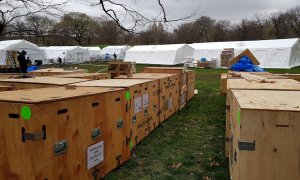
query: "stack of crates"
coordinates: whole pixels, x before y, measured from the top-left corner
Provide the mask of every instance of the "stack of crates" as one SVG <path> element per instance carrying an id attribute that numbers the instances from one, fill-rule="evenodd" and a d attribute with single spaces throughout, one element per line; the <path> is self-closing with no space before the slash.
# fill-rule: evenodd
<path id="1" fill-rule="evenodd" d="M 173 74 L 177 74 L 179 77 L 179 100 L 180 108 L 182 108 L 185 106 L 187 99 L 187 75 L 186 68 L 182 67 L 145 67 L 143 70 L 144 73 L 162 73 Z"/>
<path id="2" fill-rule="evenodd" d="M 131 76 L 120 76 L 114 79 L 107 79 L 107 74 L 80 73 L 18 79 L 0 79 L 0 96 L 0 108 L 3 112 L 0 116 L 1 121 L 0 132 L 0 158 L 0 179 L 21 179 L 25 177 L 29 179 L 100 179 L 130 159 L 133 148 L 161 124 L 180 109 L 193 95 L 188 90 L 194 91 L 195 81 L 194 71 L 187 71 L 181 68 L 176 69 L 171 68 L 172 73 L 138 73 Z M 7 90 L 14 90 L 12 93 Z"/>
<path id="3" fill-rule="evenodd" d="M 300 167 L 299 163 L 294 160 L 300 157 L 298 152 L 299 140 L 296 120 L 300 114 L 299 106 L 300 98 L 300 82 L 280 76 L 276 76 L 270 73 L 250 73 L 256 76 L 267 78 L 270 82 L 259 82 L 234 76 L 234 74 L 224 74 L 221 76 L 226 82 L 226 86 L 221 85 L 221 90 L 226 88 L 226 133 L 225 154 L 229 159 L 230 175 L 232 180 L 243 179 L 299 179 L 299 175 L 298 170 Z M 290 168 L 286 169 L 287 165 Z"/>

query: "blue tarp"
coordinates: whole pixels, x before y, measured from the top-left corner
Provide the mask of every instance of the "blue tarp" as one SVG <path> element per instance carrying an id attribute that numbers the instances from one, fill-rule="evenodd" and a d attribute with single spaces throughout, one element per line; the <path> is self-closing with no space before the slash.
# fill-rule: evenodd
<path id="1" fill-rule="evenodd" d="M 265 70 L 261 68 L 254 64 L 253 63 L 250 58 L 245 55 L 243 55 L 238 62 L 231 66 L 230 69 L 234 71 L 238 71 L 253 72 L 264 72 Z"/>
<path id="2" fill-rule="evenodd" d="M 32 72 L 30 71 L 38 70 L 38 66 L 32 65 L 34 66 L 31 66 L 27 68 L 27 72 Z"/>

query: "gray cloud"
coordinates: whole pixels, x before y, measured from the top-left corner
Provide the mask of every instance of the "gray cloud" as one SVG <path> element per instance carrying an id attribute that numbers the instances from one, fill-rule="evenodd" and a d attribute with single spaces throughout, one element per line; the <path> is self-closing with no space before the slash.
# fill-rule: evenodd
<path id="1" fill-rule="evenodd" d="M 262 13 L 269 14 L 273 12 L 282 11 L 295 7 L 300 4 L 299 0 L 253 0 L 249 1 L 237 0 L 174 0 L 162 0 L 163 5 L 164 4 L 168 19 L 174 19 L 186 16 L 193 12 L 195 9 L 199 8 L 201 15 L 209 16 L 218 20 L 224 19 L 229 20 L 236 22 L 244 18 L 250 18 L 254 15 L 258 13 Z M 156 0 L 117 0 L 117 2 L 124 3 L 128 4 L 134 8 L 139 10 L 142 14 L 148 17 L 155 17 L 161 14 L 161 10 L 158 5 Z M 100 16 L 104 14 L 101 12 L 100 7 L 93 7 L 87 6 L 88 2 L 99 2 L 96 0 L 72 0 L 68 6 L 68 10 L 71 11 L 84 12 L 92 16 Z"/>

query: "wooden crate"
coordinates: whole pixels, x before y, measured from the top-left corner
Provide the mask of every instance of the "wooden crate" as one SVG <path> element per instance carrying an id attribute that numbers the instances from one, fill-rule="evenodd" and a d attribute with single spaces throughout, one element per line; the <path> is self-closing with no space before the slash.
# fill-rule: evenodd
<path id="1" fill-rule="evenodd" d="M 221 95 L 226 95 L 227 88 L 227 84 L 228 74 L 226 73 L 221 73 L 220 87 Z"/>
<path id="2" fill-rule="evenodd" d="M 34 179 L 89 179 L 100 178 L 120 165 L 130 158 L 129 137 L 128 124 L 124 120 L 126 117 L 126 112 L 124 108 L 126 102 L 124 97 L 125 89 L 93 88 L 78 87 L 75 89 L 67 89 L 64 87 L 56 87 L 54 88 L 46 88 L 26 90 L 18 90 L 13 93 L 5 92 L 0 92 L 0 107 L 3 111 L 0 116 L 1 120 L 0 133 L 0 145 L 1 149 L 0 154 L 0 179 Z M 103 155 L 91 156 L 87 156 L 88 152 Z"/>
<path id="3" fill-rule="evenodd" d="M 88 73 L 88 70 L 87 69 L 67 70 L 66 70 L 62 68 L 46 68 L 48 69 L 43 69 L 32 71 L 26 74 L 37 76 L 47 76 L 60 75 L 65 74 L 82 73 Z"/>
<path id="4" fill-rule="evenodd" d="M 57 75 L 51 76 L 53 77 L 68 78 L 79 78 L 93 80 L 108 79 L 108 74 L 106 73 L 72 73 L 74 74 L 69 74 Z"/>
<path id="5" fill-rule="evenodd" d="M 233 100 L 231 114 L 231 126 L 230 157 L 229 155 L 231 178 L 234 180 L 240 179 L 247 180 L 257 179 L 276 180 L 288 179 L 291 180 L 296 180 L 300 179 L 300 175 L 299 171 L 300 167 L 299 161 L 300 157 L 299 151 L 300 143 L 300 129 L 298 128 L 300 125 L 300 91 L 271 91 L 249 90 L 233 90 Z"/>
<path id="6" fill-rule="evenodd" d="M 187 98 L 186 96 L 188 102 L 194 95 L 195 87 L 196 78 L 195 80 L 195 71 L 193 70 L 187 70 Z"/>
<path id="7" fill-rule="evenodd" d="M 227 88 L 226 105 L 226 109 L 230 110 L 231 109 L 230 104 L 231 104 L 233 99 L 232 97 L 232 93 L 231 91 L 236 89 L 239 90 L 272 90 L 276 91 L 280 90 L 285 91 L 300 91 L 300 82 L 294 81 L 296 80 L 286 79 L 273 79 L 277 82 L 273 83 L 266 83 L 250 82 L 244 79 L 228 79 L 227 82 Z M 226 131 L 225 140 L 229 139 L 230 126 L 230 122 L 228 118 L 226 118 Z M 228 142 L 229 141 L 225 141 L 225 147 L 228 147 Z M 228 111 L 226 112 L 229 113 L 225 116 L 229 116 L 230 112 Z M 228 156 L 228 154 L 225 155 Z"/>
<path id="8" fill-rule="evenodd" d="M 153 73 L 137 73 L 130 77 L 132 79 L 145 79 L 158 80 L 159 86 L 159 113 L 158 111 L 159 117 L 159 122 L 161 123 L 171 116 L 173 114 L 178 111 L 180 107 L 179 102 L 179 85 L 178 87 L 179 81 L 179 75 L 173 74 Z M 120 77 L 115 77 L 121 79 L 127 78 L 129 77 L 122 76 L 118 76 Z"/>
<path id="9" fill-rule="evenodd" d="M 105 79 L 107 80 L 86 81 L 88 82 L 77 83 L 73 84 L 76 86 L 91 87 L 113 87 L 113 88 L 117 87 L 126 88 L 126 94 L 124 95 L 127 100 L 129 106 L 125 107 L 128 111 L 128 115 L 127 120 L 130 124 L 131 138 L 131 148 L 134 147 L 150 133 L 152 128 L 150 127 L 154 124 L 152 114 L 149 114 L 150 110 L 158 106 L 159 105 L 148 103 L 153 101 L 153 99 L 157 97 L 157 91 L 153 91 L 153 88 L 158 88 L 158 82 L 156 81 L 141 79 Z"/>
<path id="10" fill-rule="evenodd" d="M 173 74 L 177 74 L 179 77 L 179 98 L 180 100 L 183 95 L 184 94 L 188 94 L 186 93 L 187 89 L 187 71 L 185 67 L 144 67 L 143 72 L 144 73 L 160 73 Z M 180 104 L 182 108 L 184 106 L 186 102 Z M 185 99 L 187 100 L 188 98 L 186 97 Z"/>
<path id="11" fill-rule="evenodd" d="M 61 86 L 65 86 L 69 84 L 80 82 L 88 81 L 88 79 L 72 78 L 67 78 L 49 77 L 34 77 L 34 78 L 14 79 L 0 79 L 0 85 L 9 86 L 14 88 L 15 89 L 26 89 L 43 88 Z"/>

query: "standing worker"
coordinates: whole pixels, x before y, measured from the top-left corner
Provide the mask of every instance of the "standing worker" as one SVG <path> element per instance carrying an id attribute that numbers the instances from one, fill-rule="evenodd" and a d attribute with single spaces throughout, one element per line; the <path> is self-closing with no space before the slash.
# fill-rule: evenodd
<path id="1" fill-rule="evenodd" d="M 26 53 L 27 55 L 26 51 L 23 50 L 19 55 L 17 59 L 18 59 L 21 71 L 23 72 L 21 73 L 27 73 L 27 61 L 25 57 Z"/>
<path id="2" fill-rule="evenodd" d="M 114 52 L 113 57 L 114 55 L 114 60 L 116 61 L 117 56 Z"/>
<path id="3" fill-rule="evenodd" d="M 58 58 L 58 62 L 60 68 L 62 64 L 62 59 L 59 57 Z"/>

